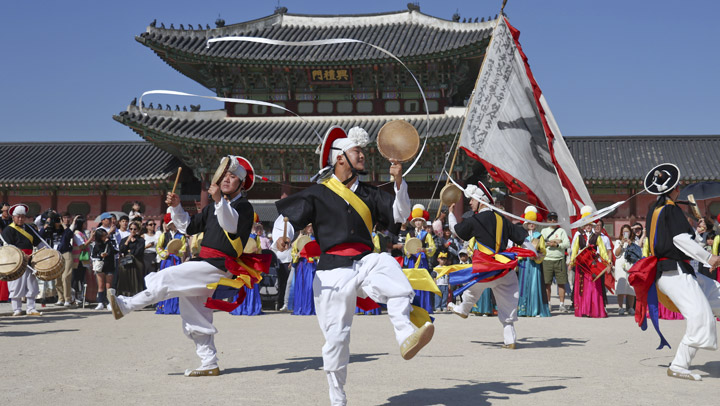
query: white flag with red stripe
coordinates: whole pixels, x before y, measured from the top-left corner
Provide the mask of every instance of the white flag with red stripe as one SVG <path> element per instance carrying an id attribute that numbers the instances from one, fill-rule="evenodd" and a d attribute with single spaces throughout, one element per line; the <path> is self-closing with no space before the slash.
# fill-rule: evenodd
<path id="1" fill-rule="evenodd" d="M 541 91 L 537 85 L 518 41 L 519 32 L 510 25 L 506 18 L 501 17 L 495 29 L 482 66 L 462 130 L 459 146 L 470 156 L 483 164 L 494 179 L 504 183 L 512 193 L 525 192 L 531 202 L 558 213 L 559 221 L 566 224 L 580 218 L 580 208 L 586 204 L 595 209 L 586 187 Z"/>

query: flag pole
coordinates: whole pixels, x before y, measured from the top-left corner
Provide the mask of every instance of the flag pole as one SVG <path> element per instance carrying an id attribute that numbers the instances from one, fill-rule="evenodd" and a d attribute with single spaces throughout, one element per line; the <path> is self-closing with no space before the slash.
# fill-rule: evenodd
<path id="1" fill-rule="evenodd" d="M 461 132 L 467 117 L 467 111 L 472 104 L 472 102 L 475 96 L 475 91 L 486 61 L 487 54 L 495 38 L 495 33 L 500 21 L 504 17 L 503 10 L 508 0 L 504 0 L 503 3 L 500 14 L 498 16 L 495 27 L 493 29 L 493 34 L 483 56 L 483 60 L 471 95 L 467 105 L 466 110 L 460 130 Z M 456 146 L 455 144 L 455 149 L 449 170 L 446 173 L 451 176 L 455 164 L 459 149 L 459 140 Z M 440 202 L 435 218 L 439 217 L 442 207 L 442 202 Z M 449 182 L 449 176 L 446 180 L 445 187 Z M 434 192 L 432 197 L 434 197 Z"/>

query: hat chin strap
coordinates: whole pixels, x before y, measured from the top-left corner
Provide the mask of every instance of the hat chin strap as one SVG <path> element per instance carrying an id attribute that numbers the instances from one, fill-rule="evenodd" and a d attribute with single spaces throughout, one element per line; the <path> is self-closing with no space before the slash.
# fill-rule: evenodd
<path id="1" fill-rule="evenodd" d="M 367 175 L 368 173 L 367 171 L 363 170 L 357 170 L 352 164 L 347 155 L 345 151 L 343 151 L 343 155 L 349 166 L 351 170 L 351 177 L 342 182 L 345 186 L 346 185 L 352 181 L 355 177 L 358 177 L 358 175 Z"/>
<path id="2" fill-rule="evenodd" d="M 235 195 L 236 193 L 242 189 L 243 183 L 244 182 L 240 182 L 239 186 L 231 193 L 229 194 L 223 194 L 228 201 L 231 200 L 231 195 Z"/>

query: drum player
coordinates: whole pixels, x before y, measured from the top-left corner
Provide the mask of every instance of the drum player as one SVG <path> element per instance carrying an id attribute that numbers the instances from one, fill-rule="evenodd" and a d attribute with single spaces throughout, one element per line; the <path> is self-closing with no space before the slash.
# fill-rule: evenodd
<path id="1" fill-rule="evenodd" d="M 253 167 L 244 157 L 229 156 L 229 166 L 216 185 L 214 181 L 208 191 L 214 202 L 192 217 L 181 207 L 179 195 L 170 192 L 166 199 L 173 222 L 183 234 L 192 235 L 204 232 L 200 253 L 198 258 L 148 274 L 145 278 L 147 289 L 131 297 L 115 296 L 111 293 L 109 297 L 114 317 L 118 319 L 131 312 L 172 297 L 178 297 L 184 333 L 194 341 L 201 364 L 197 369 L 189 369 L 184 372 L 187 377 L 218 376 L 220 372 L 214 338 L 217 331 L 213 324 L 213 308 L 221 300 L 210 299 L 214 292 L 208 286 L 247 272 L 237 261 L 250 234 L 254 218 L 254 211 L 246 196 L 246 192 L 253 186 L 255 178 Z M 258 279 L 256 274 L 249 279 L 256 283 Z"/>
<path id="2" fill-rule="evenodd" d="M 341 127 L 333 127 L 328 130 L 319 149 L 321 170 L 313 179 L 319 183 L 276 202 L 278 212 L 289 219 L 287 236 L 311 223 L 321 251 L 313 286 L 316 315 L 326 341 L 322 349 L 323 365 L 329 385 L 329 394 L 332 405 L 345 405 L 347 401 L 344 389 L 350 355 L 349 345 L 350 332 L 358 296 L 386 304 L 403 359 L 410 359 L 433 338 L 434 326 L 428 322 L 418 329 L 410 320 L 411 304 L 414 292 L 398 263 L 388 253 L 373 253 L 372 228 L 376 222 L 397 227 L 410 214 L 410 203 L 406 184 L 402 177 L 402 166 L 391 160 L 390 173 L 394 178 L 395 196 L 360 181 L 359 176 L 366 173 L 363 149 L 368 142 L 367 132 L 359 127 L 352 128 L 347 135 Z"/>
<path id="3" fill-rule="evenodd" d="M 40 239 L 25 223 L 28 210 L 28 206 L 24 204 L 17 204 L 9 207 L 9 213 L 14 221 L 2 231 L 2 236 L 5 243 L 16 247 L 23 251 L 24 254 L 31 255 L 34 247 L 40 245 Z M 30 316 L 39 316 L 43 314 L 35 309 L 36 297 L 39 292 L 39 286 L 36 278 L 28 266 L 21 278 L 8 282 L 9 292 L 9 296 L 11 300 L 13 312 L 13 316 L 21 316 L 22 297 L 25 297 L 27 301 L 27 307 L 26 314 Z"/>
<path id="4" fill-rule="evenodd" d="M 475 238 L 475 250 L 485 251 L 490 255 L 505 251 L 509 241 L 532 251 L 536 251 L 530 243 L 525 241 L 527 233 L 521 225 L 512 223 L 504 217 L 491 210 L 486 204 L 495 204 L 492 196 L 482 182 L 478 182 L 477 186 L 469 184 L 465 190 L 465 196 L 470 198 L 470 205 L 474 213 L 470 218 L 464 219 L 459 223 L 453 212 L 454 205 L 449 208 L 449 227 L 457 236 L 466 241 Z M 517 320 L 517 311 L 519 295 L 519 290 L 517 274 L 511 268 L 503 268 L 498 275 L 484 280 L 468 282 L 469 287 L 462 292 L 462 302 L 459 306 L 449 303 L 448 308 L 454 313 L 463 318 L 467 318 L 471 310 L 486 288 L 491 288 L 497 301 L 498 317 L 503 327 L 504 344 L 501 348 L 516 349 L 516 334 L 513 323 Z M 453 274 L 451 274 L 449 283 L 453 283 Z"/>

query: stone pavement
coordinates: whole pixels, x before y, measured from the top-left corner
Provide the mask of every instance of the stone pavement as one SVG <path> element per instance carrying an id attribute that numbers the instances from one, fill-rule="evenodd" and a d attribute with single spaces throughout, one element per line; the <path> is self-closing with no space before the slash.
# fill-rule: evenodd
<path id="1" fill-rule="evenodd" d="M 6 372 L 0 383 L 1 404 L 14 405 L 62 404 L 85 405 L 216 405 L 221 404 L 254 405 L 328 405 L 326 381 L 320 351 L 323 340 L 315 317 L 272 312 L 253 318 L 215 312 L 215 323 L 220 333 L 216 337 L 222 373 L 221 377 L 185 378 L 182 371 L 198 364 L 191 341 L 183 336 L 179 316 L 160 316 L 151 311 L 138 311 L 116 322 L 108 311 L 74 309 L 47 313 L 41 317 L 0 317 L 0 340 Z M 450 314 L 437 314 L 435 338 L 413 361 L 402 360 L 387 316 L 356 316 L 354 320 L 347 391 L 350 405 L 599 405 L 615 404 L 656 405 L 681 402 L 696 405 L 716 404 L 720 378 L 720 352 L 699 351 L 693 368 L 704 377 L 701 383 L 667 378 L 665 372 L 675 350 L 654 350 L 659 341 L 652 327 L 643 333 L 629 316 L 618 316 L 614 310 L 608 319 L 576 318 L 572 315 L 554 313 L 552 318 L 521 318 L 517 324 L 518 350 L 501 350 L 502 332 L 497 317 L 471 317 L 465 320 Z M 682 337 L 685 321 L 660 321 L 664 333 L 674 348 Z"/>

